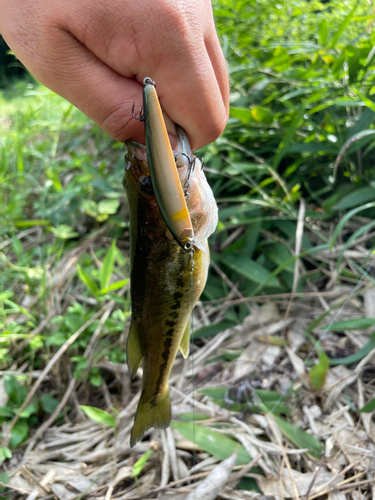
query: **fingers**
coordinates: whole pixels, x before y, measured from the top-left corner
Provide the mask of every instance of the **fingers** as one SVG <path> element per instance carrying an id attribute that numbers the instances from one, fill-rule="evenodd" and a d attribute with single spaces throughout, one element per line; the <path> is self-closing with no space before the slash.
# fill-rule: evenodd
<path id="1" fill-rule="evenodd" d="M 97 57 L 123 76 L 130 77 L 135 75 L 140 84 L 147 75 L 157 82 L 157 91 L 164 111 L 174 121 L 182 126 L 187 132 L 192 144 L 192 148 L 196 149 L 216 139 L 222 132 L 227 121 L 229 96 L 227 71 L 214 26 L 210 2 L 199 0 L 198 10 L 181 8 L 181 2 L 153 1 L 147 5 L 147 1 L 142 2 L 142 8 L 138 8 L 136 3 L 132 4 L 131 18 L 128 11 L 121 8 L 121 0 L 112 0 L 118 3 L 115 17 L 110 17 L 105 2 L 93 2 L 91 9 L 93 19 L 107 21 L 89 23 L 86 29 L 82 29 L 84 21 L 74 6 L 72 16 L 67 26 L 78 39 L 94 53 Z M 173 135 L 172 127 L 168 127 L 169 132 Z M 127 26 L 126 37 L 123 26 Z"/>
<path id="2" fill-rule="evenodd" d="M 172 72 L 155 74 L 159 98 L 163 108 L 172 120 L 184 128 L 189 137 L 192 149 L 195 150 L 215 140 L 221 134 L 225 127 L 228 114 L 226 105 L 212 65 L 204 46 L 199 53 L 199 63 L 188 66 L 174 63 Z"/>
<path id="3" fill-rule="evenodd" d="M 157 83 L 157 91 L 163 109 L 174 122 L 182 126 L 188 134 L 192 149 L 195 150 L 215 140 L 224 130 L 228 116 L 228 87 L 223 82 L 226 77 L 226 67 L 223 76 L 219 75 L 225 97 L 223 97 L 221 87 L 216 76 L 214 68 L 205 46 L 203 38 L 193 47 L 190 46 L 188 51 L 173 58 L 173 61 L 161 61 L 154 69 L 152 77 Z M 140 74 L 141 77 L 147 76 L 144 69 Z"/>
<path id="4" fill-rule="evenodd" d="M 178 51 L 173 57 L 173 61 L 167 61 L 168 71 L 164 71 L 164 67 L 161 63 L 156 69 L 157 73 L 158 93 L 163 107 L 172 119 L 187 131 L 193 151 L 213 141 L 221 135 L 227 122 L 229 109 L 229 87 L 228 76 L 224 57 L 217 36 L 213 20 L 211 3 L 200 1 L 202 11 L 197 13 L 197 19 L 180 15 L 178 21 L 183 24 L 179 26 L 179 34 L 182 34 L 181 40 L 174 34 L 174 45 Z M 204 20 L 205 25 L 199 25 Z"/>
<path id="5" fill-rule="evenodd" d="M 44 84 L 68 100 L 90 117 L 112 136 L 121 141 L 131 138 L 144 143 L 143 125 L 132 118 L 132 106 L 134 101 L 136 111 L 140 109 L 142 102 L 143 78 L 148 76 L 157 82 L 157 91 L 165 114 L 185 129 L 191 141 L 192 149 L 196 149 L 216 139 L 224 129 L 228 115 L 229 90 L 225 62 L 216 34 L 209 0 L 201 0 L 190 3 L 166 0 L 134 2 L 123 0 L 67 2 L 37 0 L 32 4 L 16 1 L 4 2 L 8 10 L 0 24 L 4 38 L 26 67 Z M 167 122 L 168 132 L 173 139 L 175 133 L 173 123 Z"/>
<path id="6" fill-rule="evenodd" d="M 229 80 L 227 70 L 226 62 L 215 31 L 209 35 L 205 41 L 205 46 L 211 62 L 221 93 L 227 114 L 229 115 Z"/>

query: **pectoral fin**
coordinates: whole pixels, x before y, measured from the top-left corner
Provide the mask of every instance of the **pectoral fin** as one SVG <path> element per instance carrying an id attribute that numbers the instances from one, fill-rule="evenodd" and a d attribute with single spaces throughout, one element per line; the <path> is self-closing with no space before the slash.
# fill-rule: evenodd
<path id="1" fill-rule="evenodd" d="M 186 326 L 181 342 L 179 348 L 180 349 L 183 356 L 185 358 L 187 357 L 189 353 L 190 335 L 190 320 L 189 320 Z"/>
<path id="2" fill-rule="evenodd" d="M 131 324 L 127 341 L 127 348 L 126 346 L 128 368 L 132 378 L 134 377 L 140 365 L 141 361 L 143 357 L 140 346 L 139 342 L 137 329 L 136 324 L 133 320 Z"/>

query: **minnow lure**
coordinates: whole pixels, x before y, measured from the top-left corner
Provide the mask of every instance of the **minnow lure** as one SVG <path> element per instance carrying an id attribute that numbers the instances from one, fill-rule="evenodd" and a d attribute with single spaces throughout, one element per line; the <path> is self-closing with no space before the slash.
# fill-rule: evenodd
<path id="1" fill-rule="evenodd" d="M 172 235 L 182 248 L 188 252 L 192 251 L 194 242 L 194 234 L 190 216 L 186 203 L 184 190 L 180 183 L 173 152 L 170 143 L 156 89 L 156 84 L 148 77 L 144 79 L 143 106 L 139 119 L 145 122 L 145 137 L 149 168 L 153 186 L 158 205 L 165 221 Z"/>

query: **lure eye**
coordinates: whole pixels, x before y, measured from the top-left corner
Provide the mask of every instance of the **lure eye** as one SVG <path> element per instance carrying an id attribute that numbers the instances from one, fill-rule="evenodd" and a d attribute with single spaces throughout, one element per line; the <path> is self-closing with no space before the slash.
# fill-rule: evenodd
<path id="1" fill-rule="evenodd" d="M 189 241 L 187 241 L 184 245 L 184 250 L 189 253 L 195 253 L 193 246 L 193 244 Z"/>
<path id="2" fill-rule="evenodd" d="M 140 187 L 142 194 L 149 196 L 155 196 L 151 178 L 152 177 L 148 176 L 142 179 Z"/>

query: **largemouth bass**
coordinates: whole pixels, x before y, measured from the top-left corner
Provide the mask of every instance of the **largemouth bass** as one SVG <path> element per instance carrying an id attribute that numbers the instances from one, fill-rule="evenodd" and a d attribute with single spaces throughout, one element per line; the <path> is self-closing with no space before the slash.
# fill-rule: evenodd
<path id="1" fill-rule="evenodd" d="M 195 242 L 193 255 L 187 252 L 169 230 L 158 204 L 151 179 L 145 146 L 128 141 L 124 182 L 129 204 L 131 247 L 130 256 L 132 319 L 127 344 L 127 360 L 130 373 L 134 377 L 143 359 L 142 391 L 130 440 L 131 447 L 143 437 L 144 433 L 152 427 L 167 428 L 171 420 L 171 409 L 168 380 L 178 349 L 186 358 L 189 350 L 189 321 L 192 310 L 200 296 L 206 283 L 209 261 L 207 238 L 215 230 L 217 223 L 217 208 L 213 195 L 198 160 L 192 172 L 192 155 L 187 137 L 183 130 L 177 126 L 180 153 L 174 153 L 171 176 L 177 171 L 176 190 L 189 179 L 186 202 Z"/>

